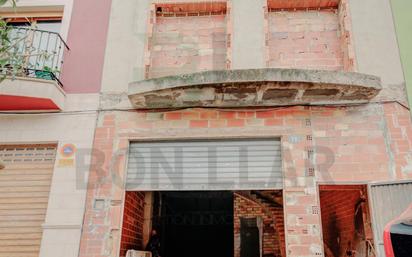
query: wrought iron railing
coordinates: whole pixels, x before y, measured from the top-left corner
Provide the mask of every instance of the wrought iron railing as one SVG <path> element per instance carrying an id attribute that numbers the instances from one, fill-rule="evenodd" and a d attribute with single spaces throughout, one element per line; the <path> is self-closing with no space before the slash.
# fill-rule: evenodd
<path id="1" fill-rule="evenodd" d="M 11 56 L 15 57 L 10 59 L 16 63 L 10 63 L 9 68 L 13 69 L 14 64 L 21 68 L 17 76 L 22 76 L 50 80 L 54 80 L 58 82 L 60 86 L 63 86 L 60 80 L 61 69 L 63 62 L 63 55 L 65 50 L 71 50 L 66 43 L 58 33 L 43 30 L 39 30 L 28 27 L 10 27 L 8 35 L 9 35 L 10 45 L 8 51 L 11 51 Z"/>

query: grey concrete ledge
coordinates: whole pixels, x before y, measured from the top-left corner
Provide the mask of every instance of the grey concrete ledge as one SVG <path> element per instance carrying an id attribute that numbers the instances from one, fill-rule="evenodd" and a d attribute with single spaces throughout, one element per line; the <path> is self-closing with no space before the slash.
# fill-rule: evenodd
<path id="1" fill-rule="evenodd" d="M 378 94 L 381 89 L 381 81 L 379 77 L 364 74 L 349 72 L 294 69 L 281 69 L 270 68 L 266 69 L 230 70 L 209 71 L 156 78 L 129 83 L 128 96 L 134 106 L 141 109 L 154 108 L 197 107 L 234 107 L 309 104 L 334 104 L 367 102 Z"/>

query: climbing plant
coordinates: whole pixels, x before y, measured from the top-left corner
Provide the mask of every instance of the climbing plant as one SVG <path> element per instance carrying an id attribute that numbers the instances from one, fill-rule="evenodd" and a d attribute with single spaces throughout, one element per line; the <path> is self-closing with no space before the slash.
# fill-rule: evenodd
<path id="1" fill-rule="evenodd" d="M 0 82 L 10 73 L 16 73 L 17 69 L 18 69 L 18 65 L 13 65 L 18 56 L 12 52 L 13 45 L 12 41 L 10 37 L 10 29 L 7 25 L 6 20 L 0 16 L 0 76 Z M 16 8 L 16 0 L 0 0 L 0 7 L 6 6 L 6 4 L 10 5 L 14 8 Z"/>

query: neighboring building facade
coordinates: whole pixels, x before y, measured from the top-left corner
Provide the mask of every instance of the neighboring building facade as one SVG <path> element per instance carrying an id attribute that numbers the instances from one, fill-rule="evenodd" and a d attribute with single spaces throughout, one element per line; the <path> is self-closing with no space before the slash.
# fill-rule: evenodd
<path id="1" fill-rule="evenodd" d="M 405 91 L 405 84 L 389 0 L 333 0 L 329 1 L 279 0 L 211 0 L 207 1 L 187 0 L 78 0 L 52 4 L 49 0 L 39 7 L 27 0 L 18 7 L 31 12 L 56 8 L 63 11 L 61 33 L 67 44 L 61 76 L 56 82 L 39 78 L 7 80 L 0 84 L 0 108 L 13 113 L 0 115 L 0 147 L 6 168 L 0 171 L 0 182 L 9 196 L 0 198 L 9 207 L 0 209 L 0 224 L 17 232 L 22 227 L 35 227 L 37 232 L 31 232 L 40 246 L 30 246 L 31 239 L 12 232 L 0 236 L 8 246 L 0 250 L 0 256 L 28 248 L 24 256 L 56 256 L 124 256 L 129 249 L 144 250 L 153 228 L 161 237 L 161 256 L 292 257 L 384 256 L 382 238 L 384 226 L 412 202 L 412 127 Z M 20 148 L 24 152 L 48 154 L 38 166 L 15 163 Z M 29 211 L 25 213 L 21 192 L 32 184 L 47 188 L 29 198 Z M 40 111 L 44 114 L 19 114 L 14 112 Z M 42 208 L 31 208 L 40 201 Z M 13 195 L 19 199 L 8 204 Z M 32 102 L 40 102 L 41 106 L 32 106 Z"/>
<path id="2" fill-rule="evenodd" d="M 90 157 L 94 136 L 99 98 L 102 62 L 104 51 L 107 26 L 100 27 L 101 23 L 98 17 L 109 17 L 109 7 L 105 8 L 102 2 L 61 0 L 20 0 L 17 10 L 6 6 L 0 8 L 0 16 L 6 19 L 13 28 L 12 33 L 13 40 L 25 42 L 25 46 L 20 46 L 21 51 L 31 51 L 33 57 L 27 60 L 25 73 L 13 80 L 7 79 L 0 83 L 0 158 L 6 167 L 0 171 L 1 190 L 0 197 L 0 256 L 78 256 L 83 217 L 85 208 L 86 191 L 83 178 L 89 169 Z M 47 51 L 50 56 L 47 60 L 36 59 L 36 54 Z M 37 27 L 37 31 L 29 29 L 29 22 Z M 90 16 L 83 16 L 86 11 Z M 93 36 L 88 32 L 94 30 Z"/>
<path id="3" fill-rule="evenodd" d="M 410 25 L 412 21 L 412 18 L 409 14 L 408 9 L 412 8 L 412 4 L 410 1 L 400 0 L 392 0 L 391 2 L 397 36 L 400 52 L 403 68 L 409 100 L 412 99 L 412 85 L 411 87 L 412 79 L 412 72 L 410 68 L 412 63 L 412 51 L 411 47 L 412 41 L 412 35 L 409 33 L 410 29 Z"/>

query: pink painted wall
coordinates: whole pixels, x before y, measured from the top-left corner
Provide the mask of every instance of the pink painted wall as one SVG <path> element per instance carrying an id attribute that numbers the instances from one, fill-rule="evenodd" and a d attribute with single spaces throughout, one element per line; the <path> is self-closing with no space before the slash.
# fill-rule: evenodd
<path id="1" fill-rule="evenodd" d="M 64 86 L 64 90 L 68 93 L 96 93 L 100 91 L 104 58 L 111 5 L 111 0 L 74 0 L 74 4 L 67 42 L 71 50 L 65 53 L 62 74 L 62 81 Z"/>

